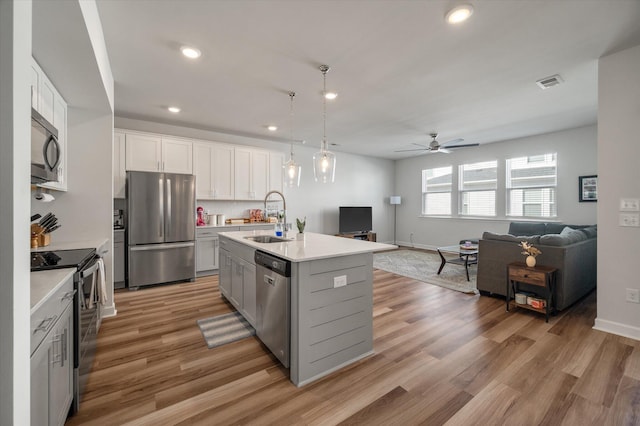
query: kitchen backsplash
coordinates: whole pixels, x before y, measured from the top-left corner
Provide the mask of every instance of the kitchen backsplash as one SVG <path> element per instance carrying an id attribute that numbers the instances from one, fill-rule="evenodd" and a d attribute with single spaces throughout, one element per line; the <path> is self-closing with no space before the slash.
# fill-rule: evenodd
<path id="1" fill-rule="evenodd" d="M 244 217 L 249 218 L 249 209 L 264 209 L 264 203 L 261 201 L 221 201 L 201 200 L 197 200 L 195 205 L 203 207 L 204 210 L 210 214 L 224 214 L 228 218 L 240 218 Z"/>

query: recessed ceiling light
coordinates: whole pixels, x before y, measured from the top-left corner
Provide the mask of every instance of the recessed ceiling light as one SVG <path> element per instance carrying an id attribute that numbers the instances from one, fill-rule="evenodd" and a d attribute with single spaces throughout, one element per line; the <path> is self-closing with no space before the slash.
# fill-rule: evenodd
<path id="1" fill-rule="evenodd" d="M 182 110 L 180 108 L 172 106 L 170 106 L 169 108 L 168 106 L 168 111 L 172 112 L 173 113 L 178 113 Z"/>
<path id="2" fill-rule="evenodd" d="M 333 100 L 337 98 L 338 94 L 335 92 L 326 92 L 324 96 L 325 96 L 325 98 L 329 100 Z"/>
<path id="3" fill-rule="evenodd" d="M 468 4 L 462 4 L 464 5 L 459 5 L 455 7 L 448 12 L 445 17 L 447 22 L 451 24 L 455 24 L 463 22 L 467 20 L 473 13 L 473 9 L 472 5 Z"/>
<path id="4" fill-rule="evenodd" d="M 277 130 L 278 128 L 278 127 L 274 125 L 270 125 L 266 128 L 270 131 L 272 131 L 272 132 Z"/>
<path id="5" fill-rule="evenodd" d="M 180 49 L 183 55 L 187 57 L 187 58 L 194 59 L 199 58 L 201 55 L 201 51 L 198 49 L 194 47 L 186 46 L 182 46 Z"/>

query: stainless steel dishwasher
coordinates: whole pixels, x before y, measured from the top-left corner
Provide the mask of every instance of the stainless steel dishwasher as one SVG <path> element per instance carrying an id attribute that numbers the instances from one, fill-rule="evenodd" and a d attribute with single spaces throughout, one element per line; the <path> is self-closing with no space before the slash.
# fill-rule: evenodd
<path id="1" fill-rule="evenodd" d="M 285 367 L 289 368 L 290 356 L 290 296 L 291 262 L 256 249 L 255 255 L 256 271 L 256 300 L 257 304 L 256 311 L 256 332 L 258 337 L 280 361 Z"/>

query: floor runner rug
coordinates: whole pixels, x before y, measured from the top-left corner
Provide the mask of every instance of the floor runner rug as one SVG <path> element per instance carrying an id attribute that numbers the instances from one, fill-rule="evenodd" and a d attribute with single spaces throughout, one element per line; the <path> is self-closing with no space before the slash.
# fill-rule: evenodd
<path id="1" fill-rule="evenodd" d="M 255 330 L 240 313 L 236 312 L 225 314 L 209 318 L 197 320 L 198 324 L 209 349 L 213 348 L 255 335 Z"/>

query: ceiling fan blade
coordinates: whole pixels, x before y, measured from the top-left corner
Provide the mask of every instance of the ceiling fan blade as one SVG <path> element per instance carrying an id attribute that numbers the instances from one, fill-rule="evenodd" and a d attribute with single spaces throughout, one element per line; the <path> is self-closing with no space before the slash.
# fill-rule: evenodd
<path id="1" fill-rule="evenodd" d="M 441 147 L 436 151 L 434 152 L 439 152 L 447 154 L 451 152 L 446 148 L 442 147 Z"/>
<path id="2" fill-rule="evenodd" d="M 414 145 L 420 147 L 424 149 L 428 149 L 428 146 L 423 144 L 415 143 L 411 143 Z"/>
<path id="3" fill-rule="evenodd" d="M 450 140 L 442 144 L 441 145 L 441 146 L 453 144 L 464 141 L 464 139 L 460 138 L 456 139 Z"/>
<path id="4" fill-rule="evenodd" d="M 447 149 L 454 149 L 468 147 L 479 146 L 479 144 L 477 143 L 473 143 L 471 144 L 467 144 L 451 146 L 446 146 Z"/>
<path id="5" fill-rule="evenodd" d="M 423 147 L 424 148 L 414 149 L 396 150 L 393 152 L 404 152 L 421 151 L 429 151 L 429 148 Z"/>

